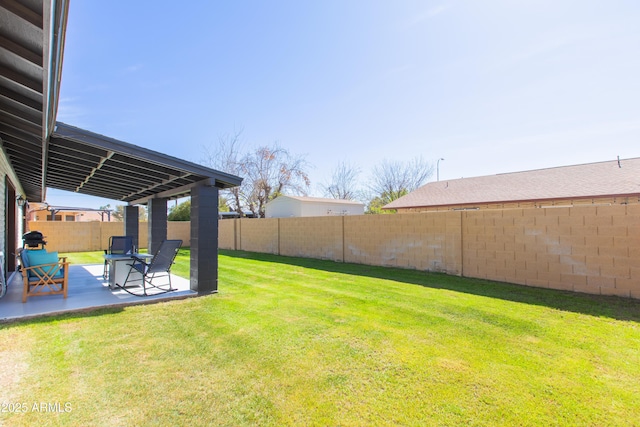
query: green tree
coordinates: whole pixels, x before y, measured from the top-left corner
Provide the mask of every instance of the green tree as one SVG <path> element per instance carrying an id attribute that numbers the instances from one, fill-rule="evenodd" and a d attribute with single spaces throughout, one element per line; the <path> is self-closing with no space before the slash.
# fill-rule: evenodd
<path id="1" fill-rule="evenodd" d="M 106 204 L 108 205 L 100 206 L 99 208 L 101 211 L 102 221 L 106 221 L 108 217 L 109 218 L 115 218 L 116 222 L 117 221 L 121 220 L 116 217 L 114 217 L 114 210 L 112 209 L 110 204 Z"/>
<path id="2" fill-rule="evenodd" d="M 222 196 L 219 197 L 218 210 L 220 212 L 230 212 L 231 210 L 229 206 L 228 200 L 226 197 Z"/>
<path id="3" fill-rule="evenodd" d="M 124 205 L 116 205 L 111 215 L 115 220 L 120 222 L 124 221 Z"/>
<path id="4" fill-rule="evenodd" d="M 138 210 L 139 212 L 139 221 L 144 222 L 146 222 L 148 219 L 148 214 L 147 216 L 148 211 L 147 206 L 140 206 Z"/>
<path id="5" fill-rule="evenodd" d="M 111 215 L 112 219 L 119 222 L 124 221 L 124 211 L 125 205 L 116 205 L 114 210 L 112 210 Z M 147 221 L 147 212 L 145 206 L 138 206 L 138 216 L 139 221 L 143 222 Z M 105 206 L 101 206 L 100 209 L 110 209 L 110 204 Z"/>
<path id="6" fill-rule="evenodd" d="M 190 221 L 191 205 L 191 199 L 170 208 L 169 213 L 167 217 L 168 221 Z"/>
<path id="7" fill-rule="evenodd" d="M 405 190 L 397 193 L 391 194 L 386 192 L 381 195 L 370 200 L 365 214 L 387 214 L 396 213 L 396 210 L 384 210 L 381 208 L 394 200 L 409 193 Z"/>

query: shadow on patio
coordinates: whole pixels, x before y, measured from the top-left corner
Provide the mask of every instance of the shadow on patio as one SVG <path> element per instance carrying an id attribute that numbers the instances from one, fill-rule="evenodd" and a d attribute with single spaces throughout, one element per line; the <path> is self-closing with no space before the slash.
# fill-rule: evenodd
<path id="1" fill-rule="evenodd" d="M 33 318 L 42 316 L 82 311 L 87 311 L 100 308 L 109 308 L 157 302 L 162 301 L 197 296 L 197 292 L 191 290 L 189 280 L 175 275 L 171 275 L 172 284 L 176 291 L 159 295 L 142 297 L 134 296 L 120 289 L 111 290 L 108 285 L 108 281 L 103 278 L 103 265 L 69 265 L 69 287 L 68 296 L 65 300 L 62 295 L 47 295 L 30 297 L 26 303 L 22 303 L 22 293 L 23 287 L 22 276 L 18 273 L 11 276 L 6 295 L 0 301 L 0 322 Z"/>

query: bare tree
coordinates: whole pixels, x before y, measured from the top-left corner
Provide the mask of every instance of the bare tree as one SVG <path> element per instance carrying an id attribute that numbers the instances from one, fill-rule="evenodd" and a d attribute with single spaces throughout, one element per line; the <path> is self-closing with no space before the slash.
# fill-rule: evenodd
<path id="1" fill-rule="evenodd" d="M 373 168 L 373 174 L 370 181 L 370 189 L 375 197 L 380 197 L 385 204 L 389 203 L 416 189 L 425 183 L 428 178 L 433 175 L 434 165 L 423 160 L 421 156 L 408 161 L 396 161 L 384 160 Z"/>
<path id="2" fill-rule="evenodd" d="M 245 176 L 246 186 L 243 186 L 242 192 L 245 199 L 246 206 L 256 215 L 264 217 L 266 203 L 286 191 L 295 194 L 306 194 L 307 190 L 310 185 L 310 180 L 307 173 L 308 163 L 303 156 L 294 156 L 276 143 L 271 146 L 261 146 L 245 155 L 241 161 L 241 172 Z"/>
<path id="3" fill-rule="evenodd" d="M 356 166 L 345 162 L 340 162 L 334 169 L 332 175 L 331 182 L 322 186 L 325 194 L 335 199 L 354 200 L 358 197 L 358 177 L 360 173 L 360 169 Z"/>
<path id="4" fill-rule="evenodd" d="M 205 148 L 205 157 L 202 162 L 212 168 L 234 175 L 240 176 L 242 172 L 241 155 L 242 157 L 242 146 L 241 137 L 243 130 L 241 129 L 231 134 L 226 134 L 219 136 L 217 144 L 213 150 L 209 148 Z M 237 213 L 242 214 L 242 206 L 241 202 L 242 186 L 221 190 L 221 192 L 226 195 L 227 202 Z"/>
<path id="5" fill-rule="evenodd" d="M 213 149 L 205 147 L 205 157 L 201 163 L 221 171 L 242 177 L 244 182 L 238 187 L 224 190 L 221 197 L 225 197 L 230 208 L 242 215 L 244 209 L 249 209 L 256 216 L 264 217 L 264 207 L 269 200 L 285 192 L 296 194 L 306 194 L 310 181 L 306 170 L 309 165 L 303 156 L 294 156 L 288 150 L 281 147 L 276 143 L 270 146 L 263 146 L 245 152 L 241 140 L 242 129 L 232 134 L 221 135 Z"/>

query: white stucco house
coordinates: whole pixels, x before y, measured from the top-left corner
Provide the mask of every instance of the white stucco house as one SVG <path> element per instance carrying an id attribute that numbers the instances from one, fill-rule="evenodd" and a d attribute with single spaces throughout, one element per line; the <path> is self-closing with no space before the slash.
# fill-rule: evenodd
<path id="1" fill-rule="evenodd" d="M 265 218 L 272 218 L 301 217 L 324 216 L 360 215 L 364 214 L 365 205 L 359 202 L 347 200 L 281 195 L 265 205 Z"/>

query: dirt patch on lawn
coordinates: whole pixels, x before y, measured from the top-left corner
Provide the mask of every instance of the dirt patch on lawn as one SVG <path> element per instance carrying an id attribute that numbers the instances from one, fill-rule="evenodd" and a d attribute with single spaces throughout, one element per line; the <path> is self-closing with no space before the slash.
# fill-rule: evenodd
<path id="1" fill-rule="evenodd" d="M 8 403 L 18 401 L 19 397 L 19 385 L 21 380 L 29 369 L 29 352 L 26 350 L 31 347 L 32 339 L 28 338 L 24 331 L 15 332 L 11 331 L 0 331 L 0 342 L 2 342 L 0 349 L 0 361 L 1 365 L 0 370 L 0 401 Z"/>

